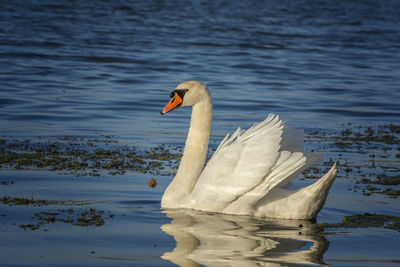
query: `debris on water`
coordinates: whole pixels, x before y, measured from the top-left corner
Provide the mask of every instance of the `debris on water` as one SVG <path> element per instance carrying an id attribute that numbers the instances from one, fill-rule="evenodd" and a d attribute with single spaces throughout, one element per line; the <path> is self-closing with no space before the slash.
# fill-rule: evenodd
<path id="1" fill-rule="evenodd" d="M 157 183 L 157 181 L 153 178 L 151 178 L 151 180 L 147 182 L 147 184 L 148 186 L 153 188 L 156 187 Z"/>

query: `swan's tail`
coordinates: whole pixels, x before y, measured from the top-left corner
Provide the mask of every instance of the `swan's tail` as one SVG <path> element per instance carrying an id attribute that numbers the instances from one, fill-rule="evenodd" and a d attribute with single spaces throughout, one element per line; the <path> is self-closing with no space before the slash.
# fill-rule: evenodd
<path id="1" fill-rule="evenodd" d="M 306 219 L 314 219 L 325 203 L 327 197 L 330 189 L 336 177 L 337 169 L 337 163 L 335 163 L 330 170 L 330 171 L 317 181 L 309 186 L 304 188 L 300 190 L 299 194 L 309 195 L 309 199 L 307 205 L 308 203 L 308 209 L 306 213 Z"/>
<path id="2" fill-rule="evenodd" d="M 268 202 L 258 207 L 255 213 L 255 216 L 260 217 L 273 217 L 295 219 L 300 219 L 311 220 L 315 218 L 325 202 L 331 187 L 335 179 L 337 170 L 337 165 L 336 162 L 327 174 L 314 183 L 304 188 L 291 192 L 288 190 L 283 190 L 280 193 L 283 197 L 272 202 Z M 282 211 L 281 207 L 287 207 L 286 212 Z"/>

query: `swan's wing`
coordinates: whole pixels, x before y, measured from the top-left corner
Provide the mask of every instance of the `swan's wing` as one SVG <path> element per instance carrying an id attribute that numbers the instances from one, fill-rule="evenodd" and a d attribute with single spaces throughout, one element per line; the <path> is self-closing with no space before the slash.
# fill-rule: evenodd
<path id="1" fill-rule="evenodd" d="M 238 214 L 246 215 L 252 212 L 253 209 L 257 202 L 269 193 L 273 189 L 290 178 L 300 170 L 306 163 L 307 159 L 303 153 L 299 152 L 280 151 L 278 158 L 276 163 L 263 181 L 250 191 L 240 197 L 226 207 L 223 212 L 227 213 Z"/>
<path id="2" fill-rule="evenodd" d="M 289 176 L 288 176 L 279 184 L 276 186 L 283 188 L 287 187 L 290 182 L 300 173 L 322 159 L 322 156 L 317 154 L 304 151 L 304 143 L 303 139 L 304 135 L 304 129 L 296 129 L 291 126 L 285 125 L 283 131 L 281 145 L 281 151 L 287 151 L 292 153 L 301 152 L 306 158 L 306 162 L 302 167 L 298 169 Z M 292 163 L 295 164 L 297 163 Z"/>
<path id="3" fill-rule="evenodd" d="M 246 131 L 237 130 L 232 136 L 227 135 L 217 149 L 200 176 L 192 192 L 186 202 L 187 207 L 196 209 L 220 212 L 229 204 L 244 194 L 252 190 L 271 172 L 277 161 L 280 154 L 280 145 L 282 138 L 283 124 L 277 115 L 270 114 L 264 121 L 254 125 Z"/>
<path id="4" fill-rule="evenodd" d="M 231 203 L 223 210 L 224 213 L 241 214 L 251 214 L 256 206 L 259 205 L 260 201 L 265 198 L 272 199 L 269 195 L 272 189 L 281 189 L 285 187 L 302 171 L 322 158 L 318 155 L 304 152 L 303 145 L 303 131 L 295 129 L 290 126 L 285 126 L 283 130 L 281 145 L 276 161 L 270 172 L 266 173 L 266 177 L 254 188 Z"/>

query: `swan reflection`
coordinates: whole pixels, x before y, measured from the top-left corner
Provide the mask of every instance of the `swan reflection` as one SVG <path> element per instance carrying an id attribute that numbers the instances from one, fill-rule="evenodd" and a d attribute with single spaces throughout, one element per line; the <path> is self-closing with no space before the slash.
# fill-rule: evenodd
<path id="1" fill-rule="evenodd" d="M 329 245 L 328 241 L 321 235 L 316 234 L 315 225 L 307 221 L 281 220 L 261 221 L 245 216 L 238 216 L 222 214 L 215 214 L 189 210 L 175 210 L 173 211 L 165 211 L 168 217 L 172 219 L 171 223 L 161 226 L 162 230 L 176 239 L 176 247 L 173 251 L 164 253 L 163 258 L 183 267 L 204 265 L 209 266 L 278 266 L 290 264 L 302 264 L 325 265 L 321 258 Z"/>

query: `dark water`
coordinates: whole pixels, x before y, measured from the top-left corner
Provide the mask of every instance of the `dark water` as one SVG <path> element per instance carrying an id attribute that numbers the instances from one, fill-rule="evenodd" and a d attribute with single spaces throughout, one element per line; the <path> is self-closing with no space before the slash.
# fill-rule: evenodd
<path id="1" fill-rule="evenodd" d="M 159 111 L 168 99 L 169 91 L 181 81 L 195 79 L 204 81 L 212 91 L 215 111 L 213 132 L 219 135 L 238 126 L 246 127 L 271 112 L 277 113 L 293 124 L 303 127 L 329 127 L 338 122 L 359 124 L 366 123 L 380 124 L 400 121 L 400 2 L 395 1 L 65 1 L 58 3 L 51 1 L 0 1 L 0 132 L 4 135 L 40 136 L 110 134 L 131 140 L 164 141 L 164 130 L 170 127 L 184 135 L 189 112 L 179 112 L 160 118 Z"/>
<path id="2" fill-rule="evenodd" d="M 400 0 L 369 1 L 80 1 L 0 1 L 0 136 L 35 137 L 73 136 L 82 137 L 109 135 L 120 141 L 141 146 L 153 146 L 161 143 L 182 144 L 186 133 L 190 110 L 179 110 L 162 117 L 158 113 L 169 99 L 169 93 L 180 81 L 197 79 L 205 82 L 211 90 L 214 102 L 214 120 L 211 145 L 215 146 L 225 133 L 261 120 L 270 112 L 277 113 L 294 125 L 303 128 L 335 129 L 342 124 L 367 126 L 400 123 Z M 168 180 L 156 177 L 160 184 L 155 191 L 143 186 L 150 177 L 141 175 L 106 176 L 98 180 L 59 175 L 51 172 L 18 172 L 1 170 L 1 178 L 15 180 L 14 186 L 0 188 L 2 194 L 49 199 L 68 199 L 87 201 L 92 205 L 116 214 L 115 219 L 98 229 L 51 224 L 44 230 L 28 232 L 15 226 L 15 220 L 23 222 L 33 212 L 30 207 L 0 207 L 2 260 L 5 265 L 93 265 L 176 266 L 172 263 L 184 266 L 265 266 L 308 265 L 360 266 L 395 265 L 398 261 L 398 236 L 389 231 L 365 230 L 329 236 L 316 235 L 312 225 L 305 224 L 300 237 L 297 222 L 261 222 L 256 220 L 199 214 L 162 214 L 159 209 L 159 201 Z M 381 195 L 369 198 L 349 193 L 347 180 L 340 174 L 319 217 L 325 221 L 336 222 L 345 214 L 373 212 L 399 214 L 398 201 Z M 367 156 L 348 160 L 364 161 Z"/>

